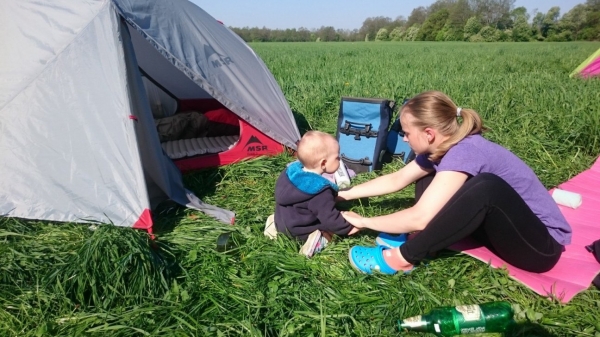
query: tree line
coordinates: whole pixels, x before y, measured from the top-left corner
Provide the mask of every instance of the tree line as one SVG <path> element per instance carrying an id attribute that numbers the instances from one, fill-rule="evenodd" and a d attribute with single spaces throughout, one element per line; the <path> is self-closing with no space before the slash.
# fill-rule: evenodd
<path id="1" fill-rule="evenodd" d="M 460 41 L 483 42 L 510 41 L 586 41 L 600 40 L 600 0 L 589 0 L 576 6 L 561 16 L 560 7 L 552 7 L 545 13 L 534 10 L 530 13 L 525 7 L 514 7 L 515 0 L 439 0 L 429 6 L 414 8 L 408 18 L 399 16 L 394 19 L 383 16 L 366 18 L 360 29 L 336 29 L 331 26 L 323 26 L 317 29 L 298 28 L 288 29 L 248 28 L 229 27 L 246 42 L 292 42 L 337 41 Z"/>

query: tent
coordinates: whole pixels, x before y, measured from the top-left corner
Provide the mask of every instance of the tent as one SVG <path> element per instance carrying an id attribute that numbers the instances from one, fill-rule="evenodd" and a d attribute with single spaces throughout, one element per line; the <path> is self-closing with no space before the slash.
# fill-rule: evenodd
<path id="1" fill-rule="evenodd" d="M 264 63 L 240 38 L 197 6 L 184 0 L 55 0 L 50 2 L 31 0 L 8 0 L 0 3 L 0 30 L 4 33 L 0 43 L 0 216 L 68 222 L 100 222 L 152 231 L 151 211 L 161 202 L 169 199 L 183 205 L 201 210 L 225 222 L 233 222 L 234 213 L 204 203 L 182 185 L 181 171 L 224 164 L 254 156 L 280 152 L 285 146 L 293 149 L 300 136 L 291 111 L 278 85 Z M 193 109 L 210 116 L 210 122 L 237 123 L 239 134 L 203 139 L 185 139 L 160 144 L 156 121 L 176 115 L 186 109 Z M 191 151 L 185 145 L 202 145 L 213 149 Z M 173 150 L 178 157 L 175 161 L 168 154 Z M 222 138 L 235 138 L 227 144 Z"/>
<path id="2" fill-rule="evenodd" d="M 599 49 L 589 57 L 574 70 L 570 75 L 570 77 L 579 76 L 587 78 L 597 76 L 600 74 L 600 49 Z"/>

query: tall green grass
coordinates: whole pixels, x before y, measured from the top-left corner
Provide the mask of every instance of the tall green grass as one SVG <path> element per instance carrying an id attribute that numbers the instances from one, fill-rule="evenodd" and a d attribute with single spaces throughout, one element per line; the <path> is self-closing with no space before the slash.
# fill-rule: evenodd
<path id="1" fill-rule="evenodd" d="M 546 185 L 554 185 L 585 168 L 598 153 L 600 131 L 600 117 L 596 103 L 600 84 L 597 80 L 584 81 L 567 77 L 571 71 L 600 46 L 595 43 L 551 43 L 547 44 L 493 43 L 478 44 L 464 43 L 370 43 L 258 44 L 252 45 L 263 58 L 279 82 L 293 110 L 304 116 L 310 127 L 335 133 L 335 116 L 339 108 L 340 96 L 392 98 L 399 102 L 425 90 L 440 90 L 448 94 L 460 106 L 477 109 L 492 130 L 487 136 L 508 147 L 536 168 Z"/>
<path id="2" fill-rule="evenodd" d="M 205 201 L 236 211 L 236 226 L 224 225 L 200 213 L 166 204 L 155 211 L 155 241 L 140 231 L 104 225 L 92 230 L 86 225 L 53 223 L 0 218 L 0 336 L 397 336 L 396 319 L 423 313 L 436 306 L 506 300 L 514 304 L 519 325 L 510 336 L 599 336 L 600 292 L 590 287 L 565 305 L 556 300 L 541 297 L 509 277 L 505 269 L 494 269 L 472 258 L 446 251 L 407 275 L 386 276 L 358 274 L 347 263 L 347 249 L 356 244 L 373 245 L 374 233 L 366 232 L 349 239 L 336 238 L 332 244 L 311 260 L 298 254 L 299 244 L 282 236 L 273 242 L 262 236 L 262 226 L 274 207 L 273 189 L 277 176 L 293 158 L 286 154 L 184 175 L 184 183 Z M 327 43 L 277 44 L 252 44 L 274 74 L 292 108 L 302 129 L 312 128 L 334 133 L 340 96 L 391 98 L 400 101 L 424 90 L 435 89 L 448 93 L 460 106 L 477 109 L 491 130 L 486 136 L 513 150 L 531 166 L 549 188 L 588 168 L 600 152 L 599 80 L 569 79 L 568 73 L 600 46 L 596 43 L 535 44 L 407 43 Z M 341 205 L 366 215 L 386 214 L 413 204 L 412 187 L 399 193 Z M 215 249 L 218 235 L 231 231 L 236 247 L 222 253 Z M 357 183 L 400 168 L 402 164 L 395 162 L 385 166 L 383 172 L 365 174 L 356 178 Z"/>

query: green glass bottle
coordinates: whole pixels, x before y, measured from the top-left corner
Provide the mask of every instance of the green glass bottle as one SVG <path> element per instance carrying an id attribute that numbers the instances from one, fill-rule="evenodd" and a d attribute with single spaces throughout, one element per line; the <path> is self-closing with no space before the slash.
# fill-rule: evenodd
<path id="1" fill-rule="evenodd" d="M 439 336 L 452 336 L 465 334 L 486 333 L 501 333 L 506 331 L 509 326 L 513 323 L 513 310 L 511 304 L 503 301 L 473 305 L 464 305 L 453 307 L 442 307 L 436 308 L 426 314 L 408 318 L 398 321 L 400 331 L 409 330 L 407 331 L 426 332 L 433 333 Z"/>

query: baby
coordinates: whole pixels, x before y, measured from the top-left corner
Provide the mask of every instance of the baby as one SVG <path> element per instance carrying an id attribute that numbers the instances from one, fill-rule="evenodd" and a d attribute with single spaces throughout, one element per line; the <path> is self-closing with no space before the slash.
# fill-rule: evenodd
<path id="1" fill-rule="evenodd" d="M 336 139 L 329 134 L 317 131 L 309 131 L 303 136 L 298 145 L 297 153 L 298 161 L 291 164 L 280 174 L 275 187 L 275 214 L 267 220 L 265 235 L 274 237 L 274 230 L 305 242 L 300 252 L 309 257 L 323 249 L 331 239 L 332 234 L 343 235 L 351 235 L 359 231 L 341 216 L 340 212 L 335 207 L 335 200 L 338 190 L 338 186 L 322 176 L 323 173 L 333 174 L 340 166 L 339 145 Z"/>

